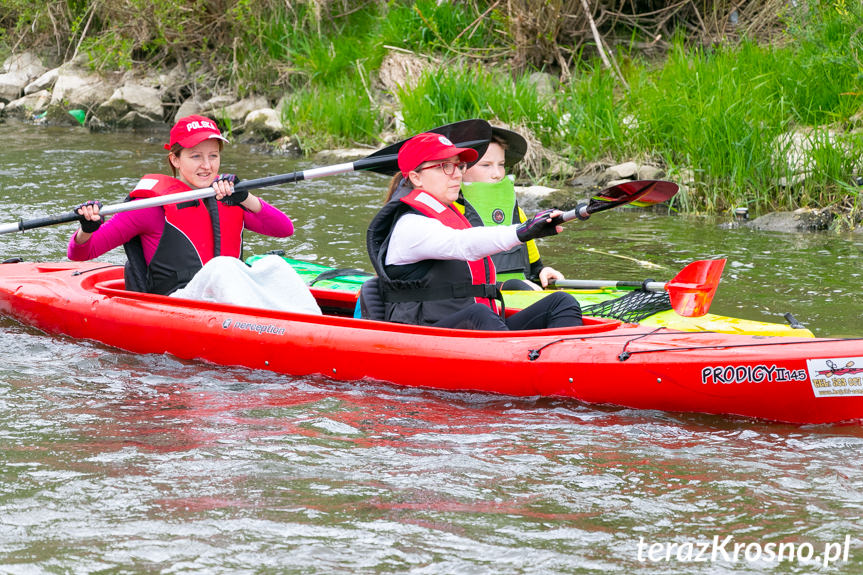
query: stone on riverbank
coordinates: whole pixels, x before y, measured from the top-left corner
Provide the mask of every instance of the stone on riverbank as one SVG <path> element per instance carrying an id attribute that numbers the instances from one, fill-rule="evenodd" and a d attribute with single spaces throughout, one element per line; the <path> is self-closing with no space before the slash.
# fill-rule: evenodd
<path id="1" fill-rule="evenodd" d="M 51 94 L 46 90 L 42 90 L 35 93 L 29 94 L 8 103 L 4 109 L 4 113 L 10 116 L 25 119 L 29 119 L 36 115 L 40 114 L 46 110 L 51 100 Z"/>
<path id="2" fill-rule="evenodd" d="M 196 114 L 207 115 L 217 120 L 225 130 L 248 141 L 273 143 L 275 150 L 294 155 L 298 150 L 296 139 L 279 140 L 285 136 L 280 114 L 272 110 L 267 99 L 261 96 L 252 96 L 238 101 L 236 97 L 225 94 L 215 94 L 206 99 L 199 97 L 200 91 L 189 97 L 189 82 L 181 65 L 165 71 L 141 75 L 134 72 L 95 72 L 90 69 L 87 56 L 82 54 L 58 67 L 47 70 L 36 56 L 27 52 L 7 58 L 0 74 L 0 109 L 7 116 L 53 124 L 75 125 L 79 121 L 69 114 L 69 110 L 82 110 L 86 117 L 85 124 L 92 132 L 119 129 L 153 129 L 172 123 L 176 118 Z"/>
<path id="3" fill-rule="evenodd" d="M 115 124 L 119 127 L 129 127 L 133 128 L 154 127 L 162 122 L 163 113 L 161 96 L 157 89 L 135 83 L 127 83 L 114 90 L 110 98 L 96 108 L 96 114 L 100 120 L 109 124 Z"/>
<path id="4" fill-rule="evenodd" d="M 25 52 L 20 54 L 10 56 L 3 62 L 3 72 L 0 76 L 0 101 L 7 103 L 17 99 L 23 95 L 25 87 L 31 82 L 42 75 L 46 70 L 40 58 L 30 52 Z"/>
<path id="5" fill-rule="evenodd" d="M 116 73 L 105 76 L 84 69 L 71 62 L 59 67 L 58 76 L 53 87 L 51 105 L 56 106 L 62 106 L 67 110 L 73 108 L 82 108 L 86 109 L 95 107 L 110 99 L 115 90 L 120 76 Z"/>
<path id="6" fill-rule="evenodd" d="M 786 211 L 769 213 L 759 217 L 743 225 L 762 231 L 786 232 L 791 233 L 805 231 L 824 231 L 830 228 L 835 216 L 831 208 L 818 209 L 803 208 L 790 212 Z"/>
<path id="7" fill-rule="evenodd" d="M 418 55 L 413 52 L 391 49 L 382 61 L 378 71 L 378 78 L 386 91 L 395 94 L 399 89 L 410 90 L 415 88 L 424 71 L 430 67 L 429 59 Z"/>
<path id="8" fill-rule="evenodd" d="M 284 135 L 284 131 L 279 113 L 275 110 L 271 108 L 261 108 L 250 111 L 245 117 L 241 141 L 248 142 L 273 141 Z"/>
<path id="9" fill-rule="evenodd" d="M 24 87 L 24 96 L 36 93 L 43 90 L 50 91 L 53 87 L 59 74 L 59 68 L 54 68 L 44 73 Z"/>
<path id="10" fill-rule="evenodd" d="M 232 126 L 241 126 L 248 114 L 255 110 L 269 108 L 269 104 L 266 98 L 262 96 L 252 96 L 217 108 L 213 107 L 205 110 L 210 115 L 216 119 L 226 118 L 230 120 Z"/>
<path id="11" fill-rule="evenodd" d="M 515 190 L 518 200 L 519 205 L 529 216 L 541 209 L 540 204 L 550 195 L 560 191 L 556 189 L 544 186 L 534 185 L 536 186 L 516 186 Z"/>

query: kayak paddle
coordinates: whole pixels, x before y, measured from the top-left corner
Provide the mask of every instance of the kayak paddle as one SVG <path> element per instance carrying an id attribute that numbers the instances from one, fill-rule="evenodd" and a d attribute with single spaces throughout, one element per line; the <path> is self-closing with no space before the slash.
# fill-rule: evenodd
<path id="1" fill-rule="evenodd" d="M 402 140 L 356 161 L 284 174 L 242 181 L 235 185 L 235 190 L 249 190 L 356 171 L 370 171 L 388 175 L 392 175 L 398 172 L 398 151 L 407 140 Z M 480 119 L 470 119 L 438 127 L 427 131 L 447 136 L 457 147 L 468 147 L 476 149 L 482 158 L 491 138 L 491 125 Z M 216 192 L 210 187 L 201 189 L 103 206 L 99 213 L 106 216 L 122 212 L 195 200 L 213 196 Z M 4 224 L 0 224 L 0 234 L 9 233 L 76 221 L 79 215 L 73 210 L 67 213 Z"/>
<path id="2" fill-rule="evenodd" d="M 588 219 L 592 214 L 627 204 L 638 206 L 648 206 L 663 202 L 673 197 L 679 190 L 678 185 L 672 182 L 659 180 L 640 180 L 626 182 L 609 187 L 597 193 L 586 203 L 580 203 L 575 208 L 564 213 L 561 219 L 565 222 L 575 219 L 584 220 Z"/>
<path id="3" fill-rule="evenodd" d="M 700 317 L 708 312 L 718 285 L 726 259 L 695 261 L 687 265 L 673 278 L 667 282 L 604 281 L 600 280 L 567 280 L 549 281 L 550 286 L 567 289 L 598 289 L 608 287 L 619 289 L 629 287 L 642 288 L 648 291 L 668 291 L 673 309 L 680 315 L 687 317 Z"/>

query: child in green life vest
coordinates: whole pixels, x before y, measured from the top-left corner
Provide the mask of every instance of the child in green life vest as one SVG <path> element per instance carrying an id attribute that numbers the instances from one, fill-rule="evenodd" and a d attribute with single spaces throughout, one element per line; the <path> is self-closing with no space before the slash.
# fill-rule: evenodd
<path id="1" fill-rule="evenodd" d="M 510 225 L 527 221 L 527 216 L 518 205 L 512 176 L 506 175 L 506 169 L 521 160 L 526 152 L 527 144 L 524 138 L 517 133 L 493 126 L 491 141 L 484 155 L 464 173 L 460 197 L 455 204 L 474 226 Z M 531 240 L 512 249 L 491 256 L 496 268 L 498 281 L 504 281 L 503 289 L 533 289 L 537 290 L 547 287 L 550 280 L 564 280 L 563 274 L 542 263 L 535 241 Z"/>

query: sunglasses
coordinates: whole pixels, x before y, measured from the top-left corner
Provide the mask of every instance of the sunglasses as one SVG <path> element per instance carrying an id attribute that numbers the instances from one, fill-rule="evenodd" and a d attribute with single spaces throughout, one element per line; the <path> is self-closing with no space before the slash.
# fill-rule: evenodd
<path id="1" fill-rule="evenodd" d="M 456 163 L 450 162 L 443 162 L 436 164 L 419 168 L 415 171 L 419 172 L 423 170 L 435 168 L 440 168 L 446 176 L 452 176 L 457 168 L 462 173 L 464 173 L 469 165 L 465 162 Z"/>

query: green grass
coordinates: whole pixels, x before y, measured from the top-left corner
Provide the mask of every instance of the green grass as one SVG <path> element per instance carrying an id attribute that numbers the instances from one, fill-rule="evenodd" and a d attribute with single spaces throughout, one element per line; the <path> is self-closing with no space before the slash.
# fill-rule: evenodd
<path id="1" fill-rule="evenodd" d="M 852 56 L 846 55 L 807 28 L 806 35 L 780 48 L 762 46 L 750 41 L 709 50 L 685 48 L 679 38 L 665 63 L 656 70 L 644 67 L 630 79 L 631 91 L 626 99 L 628 111 L 638 119 L 638 127 L 628 135 L 629 150 L 624 147 L 621 152 L 637 153 L 652 150 L 671 164 L 685 165 L 695 170 L 702 188 L 701 202 L 688 208 L 717 211 L 742 204 L 763 208 L 780 206 L 793 207 L 825 199 L 825 193 L 841 192 L 840 182 L 847 182 L 855 170 L 853 158 L 863 155 L 858 139 L 840 137 L 838 141 L 827 136 L 827 125 L 847 118 L 863 104 L 859 94 L 859 66 Z M 810 132 L 814 143 L 806 184 L 790 190 L 776 184 L 781 177 L 792 177 L 776 140 L 788 131 Z"/>
<path id="2" fill-rule="evenodd" d="M 377 110 L 377 105 L 370 100 L 360 75 L 344 76 L 331 86 L 319 85 L 310 85 L 296 91 L 287 99 L 282 111 L 282 120 L 289 133 L 300 138 L 301 147 L 306 150 L 315 150 L 336 146 L 378 141 L 382 126 Z"/>
<path id="3" fill-rule="evenodd" d="M 429 73 L 415 90 L 403 90 L 399 96 L 408 132 L 468 117 L 483 117 L 529 127 L 545 145 L 568 155 L 576 163 L 635 160 L 659 162 L 668 168 L 672 177 L 685 167 L 695 172 L 696 186 L 676 202 L 681 210 L 716 212 L 742 205 L 758 210 L 858 201 L 855 188 L 849 185 L 852 176 L 861 172 L 862 136 L 834 133 L 863 108 L 863 36 L 858 28 L 863 18 L 863 8 L 857 3 L 843 14 L 827 4 L 821 11 L 811 10 L 806 20 L 789 23 L 786 41 L 776 45 L 762 45 L 750 40 L 706 48 L 688 45 L 682 36 L 676 37 L 666 58 L 659 64 L 628 58 L 626 91 L 613 75 L 594 64 L 583 65 L 551 102 L 542 101 L 520 77 L 510 81 L 506 71 L 473 66 Z M 789 186 L 781 184 L 794 178 L 779 139 L 792 131 L 808 135 L 810 141 L 803 165 L 807 170 L 805 183 Z"/>
<path id="4" fill-rule="evenodd" d="M 240 64 L 237 80 L 243 85 L 272 86 L 273 70 L 279 70 L 283 80 L 293 89 L 312 84 L 331 86 L 339 85 L 344 77 L 356 74 L 358 66 L 365 70 L 377 70 L 390 46 L 423 53 L 453 50 L 484 50 L 494 37 L 484 19 L 477 20 L 475 10 L 457 3 L 440 3 L 435 0 L 419 0 L 414 2 L 370 3 L 366 8 L 321 22 L 317 22 L 311 3 L 300 3 L 291 8 L 286 5 L 276 5 L 265 11 L 252 2 L 238 3 L 231 13 L 243 38 L 237 57 Z"/>
<path id="5" fill-rule="evenodd" d="M 407 131 L 412 132 L 468 118 L 484 118 L 493 119 L 509 124 L 529 123 L 541 133 L 556 123 L 556 114 L 550 114 L 547 101 L 540 97 L 525 75 L 514 80 L 504 73 L 475 64 L 433 70 L 423 75 L 416 87 L 405 87 L 397 93 Z"/>
<path id="6" fill-rule="evenodd" d="M 567 86 L 559 99 L 560 105 L 560 120 L 556 132 L 556 138 L 569 153 L 571 159 L 584 163 L 601 160 L 612 155 L 619 157 L 629 151 L 621 148 L 625 147 L 627 128 L 632 119 L 628 114 L 626 107 L 617 96 L 618 85 L 613 75 L 605 73 L 600 70 L 585 67 Z"/>
<path id="7" fill-rule="evenodd" d="M 497 44 L 499 37 L 494 31 L 489 18 L 478 18 L 477 12 L 469 6 L 470 2 L 440 2 L 436 0 L 417 0 L 413 2 L 389 2 L 379 31 L 381 43 L 420 52 L 439 51 L 484 51 Z"/>

